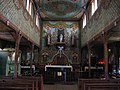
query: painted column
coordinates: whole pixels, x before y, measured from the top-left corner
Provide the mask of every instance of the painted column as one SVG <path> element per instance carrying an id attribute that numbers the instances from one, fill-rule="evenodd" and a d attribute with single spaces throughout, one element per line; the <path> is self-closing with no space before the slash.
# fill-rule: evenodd
<path id="1" fill-rule="evenodd" d="M 40 21 L 40 42 L 39 55 L 39 63 L 41 63 L 42 62 L 40 58 L 42 58 L 40 56 L 42 49 L 43 44 L 42 39 L 43 39 L 42 36 L 43 26 L 43 22 L 39 17 Z"/>
<path id="2" fill-rule="evenodd" d="M 19 46 L 21 38 L 22 38 L 21 33 L 22 32 L 16 32 L 16 36 L 15 47 L 15 58 L 14 71 L 14 77 L 17 77 L 18 73 L 17 74 L 18 70 L 18 62 L 19 50 Z"/>
<path id="3" fill-rule="evenodd" d="M 81 26 L 82 22 L 81 20 L 78 24 L 79 33 L 79 37 L 78 42 L 79 46 L 78 47 L 80 52 L 79 53 L 80 62 L 78 63 L 80 63 L 80 67 L 82 68 L 82 64 L 81 51 L 81 28 L 82 30 Z M 83 69 L 81 69 L 81 70 L 82 70 Z"/>
<path id="4" fill-rule="evenodd" d="M 91 77 L 91 51 L 89 43 L 87 44 L 88 52 L 88 65 L 89 77 Z"/>
<path id="5" fill-rule="evenodd" d="M 41 74 L 40 79 L 41 77 L 40 83 L 41 81 L 40 86 L 40 90 L 44 90 L 44 86 L 43 77 Z"/>
<path id="6" fill-rule="evenodd" d="M 39 17 L 40 23 L 40 52 L 42 48 L 42 41 L 43 37 L 42 39 L 43 32 L 42 34 L 43 30 L 43 22 Z"/>
<path id="7" fill-rule="evenodd" d="M 31 55 L 30 58 L 30 67 L 31 77 L 33 72 L 32 71 L 33 60 L 33 56 L 34 44 L 32 43 L 30 55 Z"/>
<path id="8" fill-rule="evenodd" d="M 103 38 L 104 50 L 104 60 L 105 64 L 104 68 L 105 66 L 105 72 L 104 70 L 105 74 L 105 79 L 108 79 L 109 78 L 108 73 L 108 49 L 107 42 L 108 44 L 107 37 L 107 33 L 103 33 L 102 36 L 103 34 Z"/>

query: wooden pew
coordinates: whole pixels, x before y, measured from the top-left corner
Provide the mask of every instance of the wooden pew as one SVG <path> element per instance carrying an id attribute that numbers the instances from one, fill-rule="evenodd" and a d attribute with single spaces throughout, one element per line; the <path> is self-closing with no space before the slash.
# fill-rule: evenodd
<path id="1" fill-rule="evenodd" d="M 28 76 L 18 76 L 17 78 L 21 79 L 28 80 L 28 79 L 34 81 L 35 89 L 38 90 L 43 90 L 43 79 L 42 74 L 40 77 Z"/>
<path id="2" fill-rule="evenodd" d="M 16 78 L 12 77 L 8 77 L 2 76 L 4 77 L 0 77 L 0 84 L 4 85 L 2 86 L 0 86 L 0 87 L 4 88 L 2 87 L 7 88 L 7 87 L 10 88 L 14 88 L 19 89 L 22 88 L 20 89 L 25 88 L 22 90 L 30 90 L 28 89 L 33 90 L 43 90 L 43 80 L 42 76 L 38 77 L 28 76 L 19 76 Z M 15 87 L 12 87 L 13 86 Z"/>
<path id="3" fill-rule="evenodd" d="M 3 89 L 8 90 L 12 90 L 10 89 L 15 90 L 34 90 L 33 84 L 35 84 L 33 82 L 26 80 L 28 81 L 19 80 L 15 79 L 17 80 L 13 79 L 9 78 L 11 79 L 0 79 L 0 90 L 5 90 Z"/>
<path id="4" fill-rule="evenodd" d="M 94 79 L 79 79 L 78 82 L 78 90 L 120 90 L 120 79 L 112 79 L 108 80 Z"/>

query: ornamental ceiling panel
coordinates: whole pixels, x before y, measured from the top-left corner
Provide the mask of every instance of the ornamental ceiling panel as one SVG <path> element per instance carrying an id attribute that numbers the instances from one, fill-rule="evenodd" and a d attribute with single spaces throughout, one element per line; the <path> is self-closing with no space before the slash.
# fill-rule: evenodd
<path id="1" fill-rule="evenodd" d="M 88 0 L 42 0 L 41 11 L 41 15 L 43 18 L 55 20 L 79 20 L 79 19 L 82 15 L 84 11 L 85 7 L 87 4 Z"/>

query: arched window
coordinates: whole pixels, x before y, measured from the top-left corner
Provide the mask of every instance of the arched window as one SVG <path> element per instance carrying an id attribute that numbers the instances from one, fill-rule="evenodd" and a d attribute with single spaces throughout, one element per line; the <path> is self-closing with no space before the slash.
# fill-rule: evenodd
<path id="1" fill-rule="evenodd" d="M 34 20 L 35 22 L 35 13 L 36 9 L 34 4 L 32 0 L 23 0 L 24 6 L 28 12 Z"/>
<path id="2" fill-rule="evenodd" d="M 26 9 L 28 12 L 29 8 L 30 0 L 27 0 Z"/>
<path id="3" fill-rule="evenodd" d="M 36 17 L 36 24 L 39 28 L 39 16 L 37 12 Z"/>
<path id="4" fill-rule="evenodd" d="M 96 10 L 97 10 L 98 6 L 98 0 L 92 0 L 92 5 L 91 10 L 92 8 L 91 12 L 92 10 L 91 14 L 93 15 Z"/>
<path id="5" fill-rule="evenodd" d="M 32 3 L 31 8 L 31 16 L 34 20 L 35 22 L 35 10 L 36 12 L 35 7 L 34 3 Z"/>
<path id="6" fill-rule="evenodd" d="M 32 0 L 27 0 L 26 5 L 26 9 L 29 13 L 31 15 L 32 14 L 33 2 Z"/>
<path id="7" fill-rule="evenodd" d="M 29 10 L 28 11 L 31 16 L 32 10 L 32 2 L 30 0 Z"/>
<path id="8" fill-rule="evenodd" d="M 84 12 L 83 19 L 83 29 L 86 25 L 86 14 Z"/>

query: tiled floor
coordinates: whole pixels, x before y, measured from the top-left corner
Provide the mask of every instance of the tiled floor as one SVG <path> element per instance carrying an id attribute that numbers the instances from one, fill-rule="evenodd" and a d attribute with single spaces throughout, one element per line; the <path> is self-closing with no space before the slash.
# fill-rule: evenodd
<path id="1" fill-rule="evenodd" d="M 68 85 L 58 84 L 48 85 L 50 84 L 44 84 L 44 90 L 79 90 L 77 88 L 77 84 Z"/>

